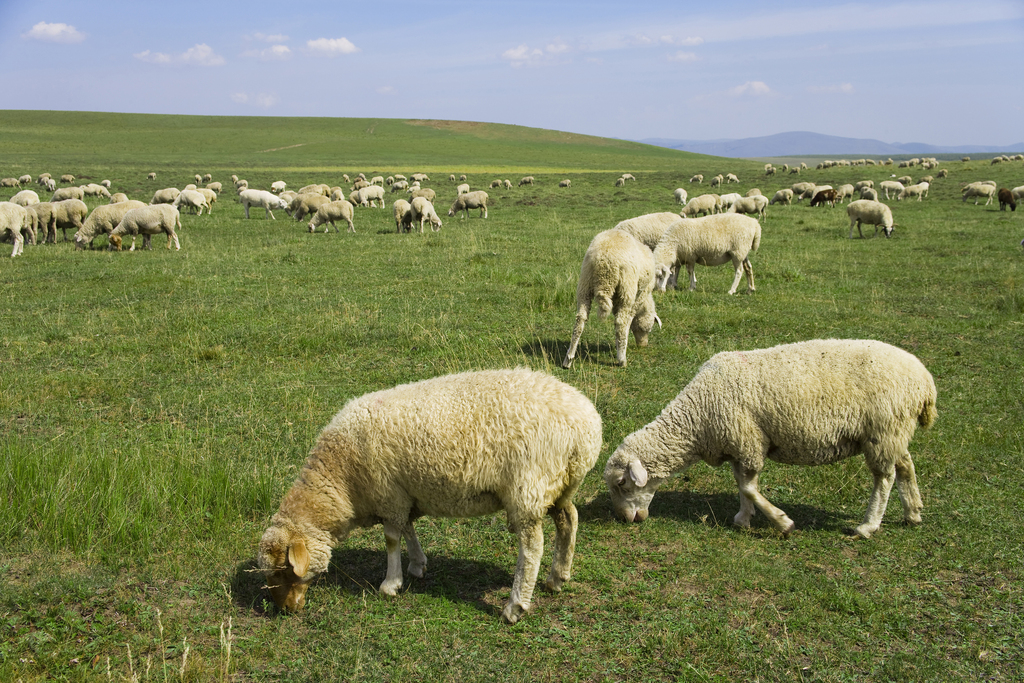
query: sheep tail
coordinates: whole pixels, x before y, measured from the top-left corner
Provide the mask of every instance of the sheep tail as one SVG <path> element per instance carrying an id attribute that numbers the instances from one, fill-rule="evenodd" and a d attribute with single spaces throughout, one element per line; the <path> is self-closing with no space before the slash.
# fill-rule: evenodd
<path id="1" fill-rule="evenodd" d="M 757 252 L 759 249 L 761 235 L 759 230 L 755 235 L 752 243 L 751 250 Z"/>
<path id="2" fill-rule="evenodd" d="M 923 428 L 929 428 L 934 422 L 937 417 L 936 403 L 933 395 L 926 399 L 918 416 L 918 423 Z"/>
<path id="3" fill-rule="evenodd" d="M 610 294 L 603 292 L 596 292 L 594 298 L 598 307 L 598 315 L 601 320 L 606 317 L 613 311 L 613 304 Z"/>

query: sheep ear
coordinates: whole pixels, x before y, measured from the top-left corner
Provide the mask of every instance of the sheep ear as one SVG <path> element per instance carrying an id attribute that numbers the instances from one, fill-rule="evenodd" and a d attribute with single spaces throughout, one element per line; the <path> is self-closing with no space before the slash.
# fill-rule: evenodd
<path id="1" fill-rule="evenodd" d="M 636 486 L 643 487 L 648 483 L 648 473 L 639 460 L 633 459 L 635 460 L 631 460 L 627 468 L 627 473 Z"/>
<path id="2" fill-rule="evenodd" d="M 304 541 L 300 539 L 292 543 L 288 549 L 288 562 L 296 576 L 300 578 L 307 574 L 310 559 Z"/>

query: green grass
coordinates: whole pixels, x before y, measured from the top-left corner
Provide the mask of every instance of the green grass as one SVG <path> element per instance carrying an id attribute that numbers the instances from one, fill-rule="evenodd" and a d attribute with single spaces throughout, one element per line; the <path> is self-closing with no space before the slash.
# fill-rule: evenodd
<path id="1" fill-rule="evenodd" d="M 1024 183 L 1024 165 L 947 162 L 950 172 L 922 203 L 891 203 L 898 227 L 892 239 L 848 239 L 844 208 L 770 207 L 754 266 L 758 292 L 729 298 L 729 268 L 697 269 L 698 289 L 655 295 L 664 327 L 643 350 L 630 343 L 628 369 L 615 368 L 611 324 L 589 322 L 574 369 L 559 369 L 571 332 L 578 265 L 592 235 L 624 218 L 674 209 L 671 192 L 695 173 L 733 172 L 768 195 L 797 178 L 764 179 L 760 163 L 708 158 L 626 143 L 506 126 L 417 126 L 398 121 L 252 119 L 1 112 L 2 176 L 46 172 L 105 178 L 135 199 L 208 171 L 224 183 L 232 172 L 263 188 L 273 180 L 341 184 L 340 173 L 428 171 L 442 212 L 454 191 L 447 174 L 469 173 L 474 190 L 496 177 L 537 176 L 537 186 L 492 192 L 490 218 L 445 218 L 441 233 L 396 235 L 389 210 L 357 210 L 355 234 L 311 234 L 288 218 L 248 220 L 226 192 L 209 217 L 183 216 L 182 251 L 127 252 L 74 251 L 69 243 L 26 248 L 23 258 L 0 258 L 0 461 L 0 680 L 224 680 L 319 680 L 1014 681 L 1024 678 L 1021 512 L 1024 295 L 1021 215 L 959 202 L 959 182 L 991 178 L 1010 188 Z M 347 399 L 375 389 L 455 371 L 518 365 L 549 370 L 591 397 L 604 419 L 605 451 L 577 497 L 581 520 L 573 581 L 557 596 L 538 589 L 531 613 L 513 628 L 497 618 L 509 592 L 517 549 L 502 516 L 467 520 L 422 519 L 417 529 L 430 562 L 427 578 L 409 581 L 397 600 L 376 595 L 386 564 L 380 528 L 359 531 L 335 551 L 330 570 L 311 587 L 303 615 L 277 616 L 252 561 L 256 543 L 321 428 Z M 823 469 L 767 465 L 761 491 L 794 519 L 799 530 L 786 541 L 759 517 L 747 532 L 728 525 L 739 504 L 730 471 L 699 465 L 663 485 L 643 526 L 615 522 L 600 475 L 605 458 L 625 435 L 651 421 L 713 353 L 821 337 L 866 337 L 893 343 L 916 354 L 936 376 L 939 420 L 911 443 L 925 505 L 923 525 L 903 528 L 895 500 L 877 537 L 855 542 L 842 532 L 863 516 L 871 479 L 859 457 Z M 800 178 L 835 184 L 888 177 L 895 169 L 867 167 L 804 172 Z M 626 170 L 639 180 L 617 189 L 612 181 Z M 311 144 L 270 154 L 258 151 L 309 140 Z M 230 663 L 221 635 L 231 619 Z M 201 140 L 193 147 L 173 143 L 186 133 Z"/>

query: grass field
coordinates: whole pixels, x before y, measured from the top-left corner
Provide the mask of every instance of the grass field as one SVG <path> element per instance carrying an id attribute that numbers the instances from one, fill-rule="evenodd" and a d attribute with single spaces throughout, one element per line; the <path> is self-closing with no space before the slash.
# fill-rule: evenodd
<path id="1" fill-rule="evenodd" d="M 439 234 L 395 234 L 390 209 L 357 209 L 355 233 L 312 234 L 286 216 L 248 219 L 226 191 L 210 216 L 183 215 L 182 249 L 127 252 L 75 251 L 70 242 L 28 247 L 18 259 L 1 258 L 0 505 L 0 680 L 469 681 L 927 681 L 1024 679 L 1021 506 L 1024 300 L 1023 215 L 960 202 L 959 183 L 990 178 L 1006 188 L 1024 184 L 1024 163 L 951 162 L 924 202 L 890 202 L 898 226 L 892 239 L 848 239 L 845 208 L 770 207 L 754 266 L 757 293 L 727 297 L 731 268 L 697 268 L 698 291 L 655 294 L 663 325 L 645 349 L 630 344 L 628 368 L 615 367 L 611 323 L 590 320 L 574 368 L 559 368 L 571 332 L 579 264 L 591 237 L 622 219 L 656 211 L 678 211 L 671 194 L 693 174 L 737 173 L 740 193 L 756 185 L 768 196 L 797 177 L 764 179 L 761 163 L 711 158 L 634 144 L 509 126 L 337 119 L 254 119 L 0 112 L 0 176 L 75 173 L 146 201 L 157 188 L 184 185 L 198 171 L 228 184 L 232 172 L 265 189 L 272 182 L 342 184 L 341 173 L 429 173 L 442 215 L 456 192 L 447 175 L 467 173 L 474 190 L 499 177 L 537 176 L 536 186 L 492 191 L 490 217 L 447 218 Z M 381 528 L 360 530 L 341 545 L 298 616 L 277 615 L 254 567 L 255 546 L 321 428 L 351 396 L 449 372 L 519 365 L 550 371 L 590 396 L 604 420 L 604 450 L 577 498 L 580 526 L 573 580 L 556 596 L 538 588 L 530 614 L 512 628 L 499 621 L 515 567 L 516 543 L 501 516 L 464 520 L 423 518 L 416 526 L 431 566 L 392 600 L 376 594 L 386 566 Z M 739 503 L 730 471 L 700 464 L 662 486 L 643 525 L 615 522 L 600 473 L 621 438 L 653 419 L 713 353 L 823 337 L 879 339 L 911 351 L 933 372 L 938 389 L 938 422 L 911 442 L 925 508 L 923 525 L 905 528 L 895 499 L 877 536 L 853 541 L 843 532 L 863 516 L 872 479 L 859 457 L 822 469 L 767 465 L 760 490 L 794 519 L 799 530 L 786 541 L 758 515 L 750 531 L 729 525 Z M 890 167 L 844 167 L 801 173 L 800 180 L 837 184 L 904 174 Z M 619 189 L 612 182 L 627 170 L 639 179 Z"/>

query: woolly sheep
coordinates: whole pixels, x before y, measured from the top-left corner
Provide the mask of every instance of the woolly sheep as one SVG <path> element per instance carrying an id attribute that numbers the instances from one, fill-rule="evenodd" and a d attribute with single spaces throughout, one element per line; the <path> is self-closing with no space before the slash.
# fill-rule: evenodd
<path id="1" fill-rule="evenodd" d="M 208 214 L 212 214 L 212 206 L 217 200 L 218 195 L 214 190 L 207 188 L 200 188 L 196 191 L 204 196 L 207 202 L 207 210 Z"/>
<path id="2" fill-rule="evenodd" d="M 470 192 L 470 185 L 466 183 L 461 183 L 463 184 L 458 185 L 456 189 L 457 189 L 457 194 L 464 194 Z"/>
<path id="3" fill-rule="evenodd" d="M 459 177 L 459 181 L 461 182 L 465 182 L 467 179 L 467 175 L 465 174 L 461 174 Z"/>
<path id="4" fill-rule="evenodd" d="M 1015 200 L 1019 200 L 1024 199 L 1024 186 L 1019 186 L 1012 189 L 1011 192 L 1012 195 Z"/>
<path id="5" fill-rule="evenodd" d="M 299 475 L 260 540 L 257 556 L 276 606 L 291 613 L 302 609 L 310 581 L 328 569 L 332 547 L 343 541 L 353 529 L 382 523 L 387 549 L 387 572 L 379 592 L 395 596 L 402 586 L 401 541 L 405 538 L 411 577 L 423 578 L 427 562 L 412 523 L 422 515 L 462 518 L 505 512 L 509 529 L 519 538 L 519 552 L 510 597 L 501 614 L 504 621 L 515 624 L 529 609 L 543 553 L 543 517 L 549 514 L 555 525 L 553 561 L 545 586 L 556 593 L 570 578 L 579 516 L 571 499 L 596 461 L 602 444 L 602 420 L 590 401 L 578 390 L 544 373 L 519 368 L 448 375 L 378 391 L 350 400 L 322 431 Z"/>
<path id="6" fill-rule="evenodd" d="M 184 207 L 188 209 L 190 213 L 196 213 L 198 210 L 198 215 L 201 215 L 204 208 L 209 212 L 210 206 L 205 196 L 197 190 L 193 189 L 191 190 L 183 190 L 175 199 L 171 204 L 180 210 Z"/>
<path id="7" fill-rule="evenodd" d="M 153 234 L 165 233 L 168 237 L 167 249 L 171 248 L 172 241 L 176 250 L 180 250 L 180 243 L 174 227 L 181 229 L 180 215 L 176 207 L 166 204 L 157 204 L 129 210 L 111 233 L 109 237 L 109 249 L 120 251 L 124 234 L 132 236 L 132 244 L 129 251 L 135 251 L 135 239 L 139 234 L 143 234 L 143 249 L 151 249 L 151 238 Z"/>
<path id="8" fill-rule="evenodd" d="M 56 181 L 51 178 L 45 178 L 43 184 L 43 185 L 47 191 L 52 192 L 56 191 Z"/>
<path id="9" fill-rule="evenodd" d="M 894 197 L 899 195 L 899 193 L 903 191 L 904 187 L 902 183 L 895 181 L 882 181 L 879 187 L 884 194 L 886 199 L 890 199 L 890 193 Z"/>
<path id="10" fill-rule="evenodd" d="M 400 174 L 395 174 L 394 176 L 394 180 L 397 181 L 406 181 L 407 179 L 404 175 Z M 346 181 L 348 181 L 348 177 L 346 176 L 342 176 L 344 177 Z"/>
<path id="11" fill-rule="evenodd" d="M 108 190 L 110 189 L 111 185 L 112 184 L 110 180 L 105 179 L 100 182 L 100 184 Z"/>
<path id="12" fill-rule="evenodd" d="M 777 204 L 790 205 L 794 194 L 793 189 L 779 189 L 774 195 L 768 204 L 772 205 Z"/>
<path id="13" fill-rule="evenodd" d="M 698 184 L 702 184 L 704 176 L 701 174 L 696 174 L 691 177 L 689 181 L 690 183 L 697 182 Z"/>
<path id="14" fill-rule="evenodd" d="M 13 258 L 23 254 L 25 238 L 26 233 L 30 235 L 30 239 L 34 244 L 35 236 L 28 210 L 22 206 L 8 202 L 0 202 L 0 239 L 10 239 L 13 244 L 11 256 Z"/>
<path id="15" fill-rule="evenodd" d="M 800 182 L 792 185 L 791 189 L 798 200 L 803 199 L 808 192 L 813 192 L 815 185 L 814 183 L 806 182 Z M 806 198 L 808 198 L 814 195 L 810 195 Z"/>
<path id="16" fill-rule="evenodd" d="M 430 180 L 428 175 L 421 173 L 414 173 L 410 175 L 409 179 L 413 181 L 425 182 Z"/>
<path id="17" fill-rule="evenodd" d="M 683 188 L 676 188 L 673 194 L 674 198 L 679 204 L 684 205 L 687 203 L 688 195 L 687 191 Z"/>
<path id="18" fill-rule="evenodd" d="M 616 357 L 618 365 L 626 367 L 626 348 L 631 330 L 639 347 L 647 346 L 649 334 L 657 318 L 652 292 L 655 269 L 653 255 L 650 249 L 632 235 L 623 230 L 611 229 L 597 234 L 591 242 L 583 258 L 576 296 L 577 310 L 569 348 L 562 364 L 562 368 L 570 368 L 593 302 L 597 302 L 599 319 L 614 313 Z"/>
<path id="19" fill-rule="evenodd" d="M 736 200 L 726 213 L 735 213 L 758 216 L 762 220 L 766 218 L 766 208 L 769 200 L 761 195 L 754 195 L 756 196 L 743 197 Z"/>
<path id="20" fill-rule="evenodd" d="M 65 174 L 60 176 L 60 182 L 68 184 L 73 183 L 75 179 L 75 176 L 71 174 Z"/>
<path id="21" fill-rule="evenodd" d="M 345 220 L 348 224 L 348 232 L 355 232 L 353 221 L 354 207 L 350 202 L 343 200 L 338 200 L 321 205 L 313 216 L 309 224 L 309 232 L 314 233 L 319 225 L 324 225 L 324 233 L 328 232 L 327 223 L 334 227 L 338 231 L 336 221 Z"/>
<path id="22" fill-rule="evenodd" d="M 967 199 L 972 197 L 976 198 L 975 205 L 977 205 L 980 198 L 987 198 L 985 206 L 990 205 L 997 193 L 997 189 L 995 185 L 991 185 L 983 182 L 968 184 L 963 190 L 962 201 L 966 201 Z"/>
<path id="23" fill-rule="evenodd" d="M 55 242 L 55 225 L 52 234 L 48 231 L 51 223 L 53 203 L 47 202 L 39 202 L 41 203 L 29 205 L 24 207 L 27 211 L 31 234 L 33 243 L 36 243 L 36 232 L 41 230 L 42 234 L 38 241 L 51 243 Z"/>
<path id="24" fill-rule="evenodd" d="M 632 174 L 628 173 L 624 173 L 621 177 L 625 180 L 630 181 L 635 181 L 636 179 Z"/>
<path id="25" fill-rule="evenodd" d="M 73 235 L 76 251 L 92 245 L 95 238 L 100 235 L 109 235 L 117 226 L 129 210 L 147 206 L 143 202 L 134 200 L 99 206 L 90 213 L 79 230 Z"/>
<path id="26" fill-rule="evenodd" d="M 859 192 L 865 188 L 874 188 L 874 181 L 870 180 L 863 180 L 857 182 L 854 186 L 854 191 Z"/>
<path id="27" fill-rule="evenodd" d="M 718 187 L 724 183 L 724 177 L 721 173 L 711 179 L 710 183 L 710 187 Z"/>
<path id="28" fill-rule="evenodd" d="M 375 185 L 382 186 L 384 185 L 384 177 L 379 175 L 377 176 L 373 176 L 369 181 L 371 185 Z"/>
<path id="29" fill-rule="evenodd" d="M 8 177 L 0 179 L 0 187 L 20 187 L 20 182 L 18 178 L 11 177 Z"/>
<path id="30" fill-rule="evenodd" d="M 567 188 L 571 187 L 571 180 L 569 179 L 564 179 L 559 182 L 558 187 L 561 188 Z"/>
<path id="31" fill-rule="evenodd" d="M 948 178 L 949 176 L 949 171 L 941 167 L 935 175 L 936 178 Z"/>
<path id="32" fill-rule="evenodd" d="M 679 215 L 671 212 L 662 212 L 647 214 L 621 221 L 613 228 L 625 231 L 649 248 L 653 252 L 659 242 L 669 227 L 679 220 Z"/>
<path id="33" fill-rule="evenodd" d="M 451 217 L 455 216 L 459 211 L 464 211 L 464 218 L 468 218 L 470 209 L 479 209 L 481 218 L 488 218 L 488 209 L 487 205 L 489 197 L 485 191 L 479 190 L 472 192 L 459 195 L 452 204 L 448 214 Z"/>
<path id="34" fill-rule="evenodd" d="M 525 176 L 519 181 L 518 186 L 529 185 L 533 185 L 534 181 L 534 176 Z"/>
<path id="35" fill-rule="evenodd" d="M 393 204 L 393 212 L 396 225 L 396 232 L 401 233 L 403 228 L 411 231 L 411 204 L 407 201 L 403 199 L 398 199 Z"/>
<path id="36" fill-rule="evenodd" d="M 831 190 L 833 189 L 831 185 L 819 185 L 811 184 L 811 188 L 807 190 L 800 195 L 800 199 L 813 199 L 817 193 L 826 190 Z"/>
<path id="37" fill-rule="evenodd" d="M 512 184 L 510 179 L 506 179 L 503 181 L 503 185 L 506 190 L 508 190 L 512 189 Z"/>
<path id="38" fill-rule="evenodd" d="M 181 192 L 176 188 L 165 188 L 155 192 L 150 202 L 151 205 L 162 204 L 172 204 Z"/>
<path id="39" fill-rule="evenodd" d="M 719 202 L 719 196 L 712 194 L 704 194 L 689 200 L 679 214 L 684 217 L 692 217 L 699 213 L 704 215 L 713 214 L 716 212 Z"/>
<path id="40" fill-rule="evenodd" d="M 331 202 L 329 198 L 319 194 L 298 194 L 293 198 L 288 206 L 288 211 L 293 218 L 298 221 L 302 221 L 306 215 L 315 213 L 322 205 Z M 349 200 L 354 206 L 358 201 L 358 196 L 356 196 L 354 201 L 350 196 Z M 358 194 L 357 190 L 354 194 Z"/>
<path id="41" fill-rule="evenodd" d="M 766 176 L 770 176 L 776 174 L 776 168 L 770 163 L 766 163 L 764 169 Z"/>
<path id="42" fill-rule="evenodd" d="M 905 186 L 913 184 L 913 180 L 912 176 L 907 175 L 900 177 L 896 180 Z"/>
<path id="43" fill-rule="evenodd" d="M 690 280 L 689 291 L 696 290 L 695 265 L 716 266 L 731 262 L 735 270 L 735 278 L 727 294 L 734 295 L 742 277 L 746 273 L 749 294 L 755 291 L 752 268 L 749 258 L 750 253 L 758 250 L 761 237 L 761 227 L 757 220 L 748 216 L 736 214 L 722 214 L 697 218 L 683 218 L 669 228 L 655 249 L 656 277 L 655 287 L 660 291 L 665 291 L 671 272 L 681 273 L 680 266 L 685 264 Z"/>
<path id="44" fill-rule="evenodd" d="M 836 200 L 841 203 L 847 199 L 853 197 L 855 190 L 854 185 L 850 184 L 844 184 L 836 188 Z"/>
<path id="45" fill-rule="evenodd" d="M 270 191 L 278 195 L 286 189 L 288 183 L 279 180 L 272 183 L 271 186 Z"/>
<path id="46" fill-rule="evenodd" d="M 157 175 L 155 172 L 151 172 L 147 174 L 147 179 L 152 180 L 156 179 Z"/>
<path id="47" fill-rule="evenodd" d="M 411 207 L 410 224 L 418 221 L 420 226 L 420 232 L 424 233 L 424 221 L 429 221 L 433 232 L 439 231 L 442 226 L 442 221 L 438 216 L 432 203 L 424 197 L 414 197 L 411 201 Z M 468 195 L 460 195 L 464 197 Z"/>
<path id="48" fill-rule="evenodd" d="M 203 182 L 203 177 L 199 174 L 195 174 L 194 179 L 197 184 Z"/>
<path id="49" fill-rule="evenodd" d="M 872 200 L 878 201 L 878 194 L 876 190 L 869 187 L 864 187 L 860 192 L 860 199 Z"/>
<path id="50" fill-rule="evenodd" d="M 430 188 L 418 188 L 411 190 L 409 199 L 410 201 L 414 198 L 418 197 L 422 197 L 433 203 L 436 197 L 436 194 L 434 190 Z"/>
<path id="51" fill-rule="evenodd" d="M 759 196 L 763 196 L 762 191 L 758 188 L 755 187 L 750 189 L 746 192 L 744 196 L 747 197 Z"/>
<path id="52" fill-rule="evenodd" d="M 914 355 L 876 340 L 811 340 L 759 350 L 718 353 L 703 365 L 692 380 L 651 423 L 627 436 L 608 460 L 603 474 L 616 514 L 627 522 L 647 519 L 650 501 L 663 481 L 702 459 L 713 467 L 729 461 L 740 493 L 740 508 L 732 523 L 745 528 L 759 509 L 785 537 L 795 529 L 795 523 L 758 491 L 758 477 L 767 459 L 794 465 L 832 464 L 862 452 L 875 483 L 863 522 L 854 531 L 865 539 L 879 530 L 894 480 L 901 500 L 906 524 L 920 524 L 923 507 L 908 446 L 917 426 L 929 427 L 936 418 L 936 388 L 931 374 Z"/>
<path id="53" fill-rule="evenodd" d="M 40 185 L 44 185 L 46 180 L 51 178 L 51 174 L 47 172 L 38 174 L 40 175 L 37 178 L 37 183 Z"/>
<path id="54" fill-rule="evenodd" d="M 278 196 L 282 199 L 287 202 L 290 208 L 291 203 L 298 194 L 298 193 L 290 190 L 286 190 L 279 195 Z M 345 197 L 333 197 L 332 195 L 331 199 L 333 200 Z"/>
<path id="55" fill-rule="evenodd" d="M 374 185 L 369 185 L 358 190 L 359 195 L 359 205 L 365 207 L 373 207 L 384 208 L 384 197 L 385 193 L 382 186 Z"/>
<path id="56" fill-rule="evenodd" d="M 925 182 L 906 186 L 897 196 L 897 201 L 901 201 L 906 198 L 917 197 L 917 201 L 921 201 L 923 197 L 927 197 L 929 188 L 929 183 Z"/>
<path id="57" fill-rule="evenodd" d="M 398 192 L 409 188 L 409 183 L 405 179 L 401 180 L 397 180 L 392 184 L 391 189 L 392 192 Z"/>
<path id="58" fill-rule="evenodd" d="M 32 178 L 30 174 L 24 174 L 18 178 L 19 185 L 24 185 L 31 184 Z M 108 182 L 110 181 L 105 181 Z"/>
<path id="59" fill-rule="evenodd" d="M 10 202 L 24 207 L 29 205 L 36 204 L 40 202 L 38 194 L 35 191 L 26 189 L 21 191 L 16 194 L 9 200 Z"/>
<path id="60" fill-rule="evenodd" d="M 68 228 L 73 228 L 74 232 L 81 229 L 88 213 L 88 208 L 82 200 L 73 198 L 54 202 L 50 201 L 50 215 L 47 227 L 47 236 L 52 235 L 55 241 L 56 228 L 61 228 L 64 241 L 68 241 L 67 232 Z"/>
<path id="61" fill-rule="evenodd" d="M 328 196 L 330 193 L 330 187 L 325 184 L 311 184 L 298 189 L 299 194 L 319 194 L 323 196 Z M 368 185 L 364 179 L 356 183 L 359 187 L 353 187 L 354 190 Z"/>
<path id="62" fill-rule="evenodd" d="M 260 207 L 265 209 L 265 218 L 269 216 L 272 220 L 277 220 L 273 214 L 272 209 L 287 210 L 291 207 L 286 200 L 268 191 L 264 190 L 246 189 L 240 193 L 239 198 L 244 210 L 245 219 L 249 219 L 250 215 L 249 213 L 250 207 Z M 305 195 L 308 196 L 318 196 L 326 200 L 322 195 Z"/>
<path id="63" fill-rule="evenodd" d="M 212 174 L 208 173 L 207 173 L 203 175 L 203 182 L 208 182 L 212 181 Z"/>
<path id="64" fill-rule="evenodd" d="M 726 211 L 732 206 L 734 202 L 741 198 L 740 193 L 729 193 L 720 195 L 720 207 L 722 211 Z"/>
<path id="65" fill-rule="evenodd" d="M 69 199 L 76 199 L 84 201 L 85 194 L 83 189 L 80 187 L 68 187 L 57 189 L 51 197 L 49 201 L 52 202 L 57 202 Z"/>
<path id="66" fill-rule="evenodd" d="M 891 211 L 887 205 L 877 201 L 862 199 L 850 202 L 847 206 L 847 212 L 850 219 L 850 229 L 849 238 L 852 239 L 853 230 L 856 225 L 859 234 L 863 239 L 863 235 L 860 224 L 875 225 L 875 232 L 873 236 L 877 236 L 879 226 L 883 228 L 883 233 L 887 238 L 891 236 L 894 225 Z"/>
<path id="67" fill-rule="evenodd" d="M 1002 188 L 998 190 L 997 198 L 999 203 L 1000 211 L 1004 211 L 1008 205 L 1013 213 L 1016 209 L 1016 202 L 1012 191 L 1006 188 Z"/>
<path id="68" fill-rule="evenodd" d="M 395 178 L 392 176 L 388 176 L 385 180 L 385 184 L 389 186 L 390 186 L 395 182 Z"/>
<path id="69" fill-rule="evenodd" d="M 725 179 L 726 184 L 733 183 L 738 183 L 740 182 L 737 176 L 732 173 L 728 173 L 730 174 L 726 174 Z"/>
<path id="70" fill-rule="evenodd" d="M 499 179 L 494 179 L 496 180 L 492 180 L 489 186 L 489 189 L 501 188 L 502 186 L 502 181 Z M 468 190 L 468 184 L 467 186 L 467 192 Z"/>
<path id="71" fill-rule="evenodd" d="M 190 183 L 183 188 L 182 191 L 187 190 L 197 190 L 197 186 L 196 184 L 192 184 Z"/>
<path id="72" fill-rule="evenodd" d="M 626 182 L 624 178 L 620 177 L 615 181 L 614 186 L 617 187 L 624 187 L 624 186 Z"/>

